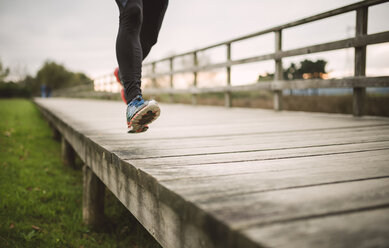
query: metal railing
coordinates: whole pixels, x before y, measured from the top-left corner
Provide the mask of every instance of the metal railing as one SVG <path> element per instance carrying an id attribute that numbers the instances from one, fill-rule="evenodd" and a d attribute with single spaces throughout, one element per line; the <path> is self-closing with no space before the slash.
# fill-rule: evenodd
<path id="1" fill-rule="evenodd" d="M 388 2 L 389 0 L 366 0 L 306 18 L 237 38 L 202 48 L 164 58 L 143 65 L 152 67 L 151 73 L 147 73 L 142 77 L 150 79 L 155 82 L 158 78 L 169 76 L 169 80 L 170 88 L 148 88 L 143 91 L 147 94 L 173 94 L 188 93 L 192 94 L 192 102 L 196 105 L 196 95 L 202 93 L 225 93 L 225 107 L 231 107 L 232 103 L 231 92 L 241 91 L 264 90 L 271 90 L 274 94 L 274 110 L 282 110 L 282 90 L 288 89 L 329 88 L 353 88 L 353 114 L 361 117 L 364 113 L 364 106 L 366 91 L 366 87 L 389 87 L 389 76 L 377 77 L 365 77 L 366 67 L 366 47 L 369 45 L 389 42 L 389 31 L 372 34 L 367 34 L 368 12 L 369 7 L 375 5 Z M 337 50 L 355 47 L 354 77 L 337 79 L 283 80 L 283 72 L 282 59 L 288 57 Z M 319 20 L 354 11 L 356 11 L 356 37 L 288 50 L 282 50 L 282 37 L 283 31 L 287 29 Z M 267 60 L 275 60 L 275 72 L 273 81 L 256 83 L 248 85 L 238 86 L 231 86 L 231 67 L 237 65 L 262 61 Z M 275 33 L 275 50 L 273 53 L 233 60 L 231 58 L 231 45 L 236 42 L 267 34 Z M 226 86 L 222 87 L 204 88 L 198 88 L 197 83 L 198 73 L 221 68 L 226 68 Z M 225 62 L 200 66 L 198 62 L 198 53 L 221 46 L 225 46 L 227 55 Z M 193 73 L 193 81 L 192 86 L 188 89 L 174 89 L 173 81 L 176 74 Z M 175 70 L 173 65 L 175 60 L 180 57 L 189 56 L 193 57 L 193 67 Z M 156 69 L 157 64 L 166 62 L 169 61 L 169 71 L 162 73 L 156 73 Z"/>

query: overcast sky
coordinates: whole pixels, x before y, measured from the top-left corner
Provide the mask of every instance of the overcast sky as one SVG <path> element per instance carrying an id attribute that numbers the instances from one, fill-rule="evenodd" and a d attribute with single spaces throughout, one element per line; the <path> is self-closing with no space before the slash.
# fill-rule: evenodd
<path id="1" fill-rule="evenodd" d="M 84 72 L 90 76 L 94 77 L 111 72 L 117 65 L 115 54 L 115 43 L 118 26 L 118 11 L 115 1 L 77 0 L 35 0 L 31 1 L 19 0 L 0 0 L 0 60 L 7 66 L 14 68 L 25 68 L 33 76 L 47 58 L 63 64 L 71 70 Z M 296 0 L 292 1 L 280 0 L 263 1 L 257 0 L 171 0 L 160 35 L 158 44 L 153 48 L 147 60 L 158 59 L 179 52 L 183 52 L 247 34 L 357 2 L 353 0 Z M 355 25 L 355 12 L 337 17 L 285 31 L 283 45 L 285 49 L 354 36 L 352 29 Z M 389 74 L 389 43 L 368 49 L 368 71 L 372 74 Z M 274 47 L 273 35 L 239 45 L 233 46 L 233 58 L 249 56 L 271 52 Z M 381 32 L 389 30 L 389 2 L 373 7 L 369 12 L 369 33 Z M 347 65 L 348 61 L 352 61 L 353 51 L 345 51 L 319 54 L 315 58 L 324 58 L 330 60 L 329 69 L 343 71 L 352 70 Z M 263 64 L 262 71 L 266 71 L 273 67 L 271 62 Z M 293 58 L 285 61 L 287 63 L 301 58 Z"/>

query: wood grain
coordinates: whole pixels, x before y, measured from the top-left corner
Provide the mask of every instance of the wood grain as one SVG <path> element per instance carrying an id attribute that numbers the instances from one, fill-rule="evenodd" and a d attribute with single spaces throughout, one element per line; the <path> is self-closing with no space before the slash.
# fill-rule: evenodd
<path id="1" fill-rule="evenodd" d="M 326 247 L 371 247 L 384 247 L 388 245 L 387 212 L 389 208 L 389 119 L 377 117 L 355 118 L 351 116 L 311 113 L 212 107 L 198 107 L 179 105 L 161 105 L 162 115 L 145 134 L 131 135 L 126 133 L 124 113 L 125 106 L 118 102 L 72 99 L 34 99 L 43 115 L 59 132 L 90 169 L 89 177 L 102 182 L 127 208 L 164 247 Z M 84 187 L 90 191 L 91 185 Z M 102 204 L 91 204 L 96 207 Z"/>

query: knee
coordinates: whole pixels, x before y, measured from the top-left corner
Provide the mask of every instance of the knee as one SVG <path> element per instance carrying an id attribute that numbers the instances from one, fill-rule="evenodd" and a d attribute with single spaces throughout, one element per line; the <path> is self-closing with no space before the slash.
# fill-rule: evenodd
<path id="1" fill-rule="evenodd" d="M 142 8 L 140 4 L 134 3 L 128 3 L 122 10 L 120 14 L 120 26 L 124 28 L 132 30 L 136 29 L 140 29 L 142 24 L 143 19 L 143 15 Z"/>

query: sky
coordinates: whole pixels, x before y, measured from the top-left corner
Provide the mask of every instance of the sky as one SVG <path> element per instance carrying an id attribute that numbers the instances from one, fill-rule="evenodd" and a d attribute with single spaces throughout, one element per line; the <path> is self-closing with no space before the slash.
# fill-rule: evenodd
<path id="1" fill-rule="evenodd" d="M 34 75 L 46 60 L 51 60 L 62 64 L 70 70 L 83 72 L 94 78 L 112 72 L 117 65 L 115 50 L 115 44 L 118 27 L 118 9 L 115 1 L 75 0 L 60 1 L 56 0 L 36 0 L 32 1 L 18 0 L 0 0 L 0 62 L 13 69 L 15 74 L 29 74 Z M 174 54 L 192 50 L 289 22 L 357 2 L 353 0 L 275 0 L 269 1 L 249 0 L 171 0 L 169 5 L 157 44 L 153 48 L 146 61 L 158 59 Z M 355 12 L 286 30 L 284 34 L 283 49 L 289 49 L 351 37 L 355 34 L 353 30 L 355 26 Z M 352 75 L 353 49 L 284 59 L 284 66 L 304 58 L 329 60 L 328 69 L 335 77 Z M 274 48 L 274 36 L 268 35 L 233 45 L 232 51 L 233 59 L 253 56 L 272 52 Z M 368 75 L 389 75 L 389 43 L 369 47 L 367 61 Z M 389 2 L 372 7 L 369 11 L 369 33 L 389 31 Z M 244 66 L 235 70 L 241 72 L 233 76 L 233 81 L 245 72 L 255 78 L 258 73 L 271 72 L 275 64 L 271 61 Z M 205 56 L 216 62 L 221 53 L 212 51 Z"/>

